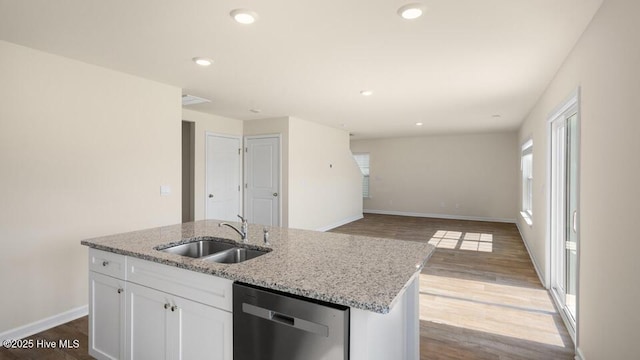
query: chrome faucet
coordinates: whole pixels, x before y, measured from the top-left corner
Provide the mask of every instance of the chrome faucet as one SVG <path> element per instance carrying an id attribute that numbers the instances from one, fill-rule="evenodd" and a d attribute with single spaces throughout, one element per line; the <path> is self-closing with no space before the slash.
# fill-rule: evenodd
<path id="1" fill-rule="evenodd" d="M 243 242 L 247 242 L 248 234 L 248 224 L 246 219 L 239 215 L 237 215 L 241 220 L 242 222 L 240 230 L 231 224 L 225 222 L 221 223 L 218 224 L 219 227 L 226 226 L 230 227 L 234 230 L 240 235 Z"/>

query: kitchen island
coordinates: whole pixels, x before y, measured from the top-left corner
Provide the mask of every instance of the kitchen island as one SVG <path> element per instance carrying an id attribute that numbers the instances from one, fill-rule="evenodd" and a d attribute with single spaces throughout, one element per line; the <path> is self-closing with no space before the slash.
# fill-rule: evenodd
<path id="1" fill-rule="evenodd" d="M 418 274 L 434 250 L 432 246 L 424 243 L 282 228 L 269 228 L 269 245 L 263 242 L 263 226 L 249 225 L 247 242 L 242 242 L 238 234 L 228 227 L 218 227 L 219 221 L 205 220 L 84 240 L 82 244 L 90 247 L 89 259 L 90 281 L 90 348 L 92 355 L 98 358 L 121 358 L 132 359 L 176 354 L 181 357 L 197 348 L 195 344 L 208 343 L 218 353 L 210 358 L 232 359 L 232 313 L 231 285 L 235 281 L 310 299 L 350 307 L 349 348 L 350 359 L 419 359 Z M 221 239 L 245 248 L 267 250 L 266 254 L 247 261 L 234 264 L 224 264 L 160 251 L 168 247 L 201 239 Z M 185 328 L 191 316 L 192 323 L 204 323 L 213 335 L 196 341 L 207 329 Z M 181 314 L 178 321 L 171 319 L 170 312 Z M 151 346 L 164 349 L 154 349 L 152 353 L 145 352 Z M 165 313 L 152 313 L 156 307 Z M 202 316 L 210 321 L 195 321 Z M 148 335 L 156 329 L 157 337 Z"/>

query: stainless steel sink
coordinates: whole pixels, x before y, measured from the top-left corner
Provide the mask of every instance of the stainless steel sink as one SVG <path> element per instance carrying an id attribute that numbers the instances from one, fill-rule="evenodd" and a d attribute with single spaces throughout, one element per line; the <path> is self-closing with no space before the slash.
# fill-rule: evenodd
<path id="1" fill-rule="evenodd" d="M 226 250 L 207 257 L 206 260 L 209 260 L 220 263 L 239 263 L 244 261 L 249 260 L 267 253 L 267 251 L 250 249 L 242 248 L 231 248 L 233 249 Z"/>
<path id="2" fill-rule="evenodd" d="M 175 254 L 194 258 L 198 258 L 221 252 L 235 247 L 236 245 L 215 240 L 201 240 L 199 241 L 192 242 L 174 246 L 160 250 L 162 251 Z"/>
<path id="3" fill-rule="evenodd" d="M 178 255 L 201 259 L 221 263 L 239 263 L 259 256 L 265 254 L 271 250 L 264 250 L 250 249 L 239 247 L 235 244 L 222 241 L 215 239 L 210 239 L 206 240 L 201 240 L 173 246 L 163 249 L 158 250 Z"/>

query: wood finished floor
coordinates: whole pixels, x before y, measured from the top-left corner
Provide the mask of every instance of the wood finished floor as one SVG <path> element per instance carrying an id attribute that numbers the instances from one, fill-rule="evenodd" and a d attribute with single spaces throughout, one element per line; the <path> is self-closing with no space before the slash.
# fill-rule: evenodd
<path id="1" fill-rule="evenodd" d="M 27 338 L 34 340 L 34 348 L 30 349 L 7 349 L 0 346 L 0 360 L 76 360 L 95 359 L 88 355 L 88 317 L 85 316 L 78 319 L 50 329 Z M 58 343 L 61 340 L 79 340 L 79 347 L 74 349 L 54 349 L 36 348 L 35 343 L 39 340 Z"/>
<path id="2" fill-rule="evenodd" d="M 430 242 L 438 247 L 420 276 L 420 360 L 463 359 L 574 359 L 573 344 L 546 290 L 541 286 L 516 227 L 512 224 L 405 217 L 368 214 L 363 219 L 332 230 L 336 232 L 426 242 Z M 0 360 L 60 359 L 69 360 L 94 359 L 87 354 L 88 340 L 87 336 L 88 324 L 87 316 L 79 319 L 35 335 L 30 338 L 51 341 L 63 339 L 79 339 L 80 347 L 76 349 L 58 349 L 8 350 L 0 347 Z"/>
<path id="3" fill-rule="evenodd" d="M 469 359 L 574 359 L 574 345 L 548 293 L 541 285 L 516 227 L 512 224 L 366 214 L 363 219 L 332 230 L 336 232 L 424 242 L 429 242 L 438 247 L 420 275 L 420 360 Z"/>

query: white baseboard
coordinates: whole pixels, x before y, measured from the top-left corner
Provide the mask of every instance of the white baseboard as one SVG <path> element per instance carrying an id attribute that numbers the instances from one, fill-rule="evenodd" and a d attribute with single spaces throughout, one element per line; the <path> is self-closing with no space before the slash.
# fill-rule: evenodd
<path id="1" fill-rule="evenodd" d="M 316 231 L 320 231 L 324 232 L 338 227 L 349 223 L 355 221 L 359 220 L 363 218 L 363 214 L 359 214 L 339 221 L 330 225 L 326 226 L 316 229 Z"/>
<path id="2" fill-rule="evenodd" d="M 534 266 L 534 269 L 539 278 L 540 281 L 544 288 L 548 289 L 548 287 L 544 278 L 542 275 L 535 257 L 529 247 L 527 242 L 524 237 L 520 228 L 520 226 L 516 221 L 516 226 L 527 251 L 532 262 Z"/>
<path id="3" fill-rule="evenodd" d="M 580 349 L 581 348 L 576 348 L 575 360 L 585 360 L 585 358 Z"/>
<path id="4" fill-rule="evenodd" d="M 23 326 L 0 333 L 0 341 L 21 339 L 60 325 L 87 315 L 88 313 L 88 304 L 80 307 L 28 324 Z"/>
<path id="5" fill-rule="evenodd" d="M 364 209 L 363 212 L 366 213 L 376 214 L 393 215 L 403 216 L 420 217 L 437 218 L 444 219 L 463 220 L 478 221 L 493 222 L 512 223 L 516 223 L 515 219 L 496 218 L 482 217 L 473 216 L 453 215 L 442 214 L 420 213 L 411 212 L 393 211 L 384 210 Z"/>

